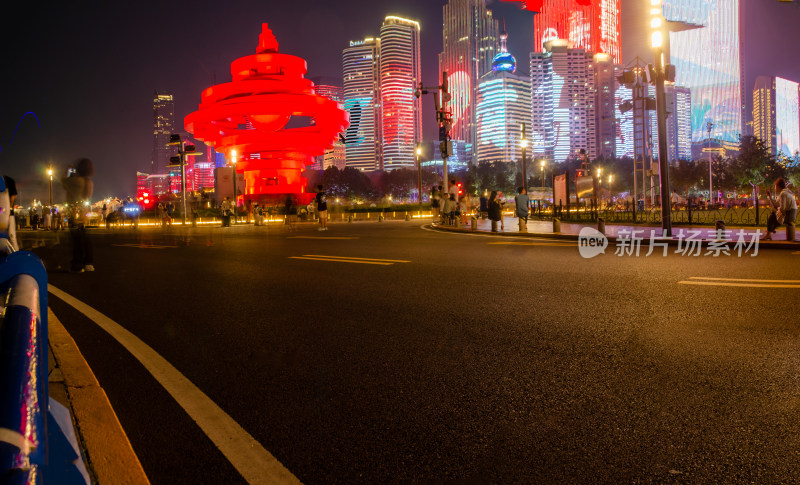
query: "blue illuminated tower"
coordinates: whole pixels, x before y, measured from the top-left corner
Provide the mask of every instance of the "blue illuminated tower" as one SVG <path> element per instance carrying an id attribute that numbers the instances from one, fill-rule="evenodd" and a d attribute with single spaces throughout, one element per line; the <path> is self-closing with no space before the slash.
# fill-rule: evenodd
<path id="1" fill-rule="evenodd" d="M 500 52 L 494 57 L 490 72 L 480 78 L 477 91 L 476 113 L 477 127 L 477 162 L 487 162 L 494 161 L 515 162 L 521 158 L 521 124 L 525 123 L 529 131 L 531 126 L 531 87 L 528 79 L 514 74 L 516 70 L 516 59 L 507 50 L 507 35 L 504 31 L 500 36 L 501 42 Z"/>

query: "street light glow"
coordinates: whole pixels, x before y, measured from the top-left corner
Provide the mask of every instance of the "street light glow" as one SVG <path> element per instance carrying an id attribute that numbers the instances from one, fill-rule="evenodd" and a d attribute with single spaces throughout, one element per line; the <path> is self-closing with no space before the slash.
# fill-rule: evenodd
<path id="1" fill-rule="evenodd" d="M 529 143 L 527 139 L 522 139 L 520 143 L 520 146 L 524 148 L 527 148 Z"/>
<path id="2" fill-rule="evenodd" d="M 651 47 L 656 48 L 660 48 L 662 45 L 662 36 L 661 32 L 652 32 L 651 43 Z"/>

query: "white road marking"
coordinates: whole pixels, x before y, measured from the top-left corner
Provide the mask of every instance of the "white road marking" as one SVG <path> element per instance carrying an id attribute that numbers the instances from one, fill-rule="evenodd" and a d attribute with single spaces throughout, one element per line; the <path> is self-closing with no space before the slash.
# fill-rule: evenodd
<path id="1" fill-rule="evenodd" d="M 134 356 L 169 393 L 198 425 L 243 477 L 251 484 L 300 483 L 298 479 L 244 429 L 179 371 L 150 347 L 133 334 L 103 314 L 52 285 L 48 285 L 48 291 L 83 314 L 112 336 Z"/>
<path id="2" fill-rule="evenodd" d="M 501 236 L 490 234 L 479 234 L 451 231 L 441 231 L 426 227 L 428 224 L 418 226 L 423 230 L 440 234 L 448 234 L 472 237 L 496 238 L 501 237 L 505 240 L 524 240 L 531 241 L 532 239 L 538 241 L 565 242 L 572 241 L 569 239 L 564 239 L 541 237 L 536 236 L 532 237 Z M 538 233 L 529 233 L 533 235 Z M 507 234 L 505 233 L 497 233 L 500 234 Z"/>
<path id="3" fill-rule="evenodd" d="M 387 266 L 392 265 L 395 263 L 381 262 L 372 261 L 350 260 L 329 258 L 315 257 L 311 257 L 294 256 L 288 258 L 291 259 L 307 260 L 316 261 L 325 261 L 329 262 L 350 263 L 368 264 L 377 265 L 382 265 Z"/>
<path id="4" fill-rule="evenodd" d="M 291 236 L 286 239 L 300 239 L 323 240 L 350 240 L 359 239 L 359 237 L 329 237 L 299 236 Z"/>

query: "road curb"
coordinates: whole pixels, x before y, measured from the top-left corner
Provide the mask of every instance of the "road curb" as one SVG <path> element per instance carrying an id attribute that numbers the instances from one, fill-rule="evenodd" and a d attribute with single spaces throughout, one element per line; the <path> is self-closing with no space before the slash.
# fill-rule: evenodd
<path id="1" fill-rule="evenodd" d="M 447 226 L 442 226 L 435 224 L 428 224 L 424 227 L 444 232 L 449 232 L 469 234 L 477 234 L 495 237 L 532 238 L 558 239 L 578 242 L 579 236 L 574 234 L 548 233 L 536 233 L 530 232 L 522 233 L 518 232 L 504 233 L 479 230 L 471 231 L 473 230 Z M 800 250 L 800 242 L 778 241 L 767 241 L 761 240 L 759 243 L 759 249 L 771 249 Z M 678 238 L 664 241 L 659 239 L 659 242 L 666 242 L 671 246 L 677 246 L 679 242 Z M 618 238 L 612 237 L 608 237 L 609 244 L 615 244 Z M 649 236 L 642 239 L 642 244 L 649 243 Z M 584 227 L 594 227 L 588 225 Z M 734 240 L 729 242 L 736 242 Z"/>
<path id="2" fill-rule="evenodd" d="M 116 484 L 149 485 L 149 481 L 105 393 L 72 338 L 52 311 L 48 308 L 48 324 L 50 345 L 60 370 L 62 374 L 78 435 L 86 452 L 87 464 L 100 484 Z"/>

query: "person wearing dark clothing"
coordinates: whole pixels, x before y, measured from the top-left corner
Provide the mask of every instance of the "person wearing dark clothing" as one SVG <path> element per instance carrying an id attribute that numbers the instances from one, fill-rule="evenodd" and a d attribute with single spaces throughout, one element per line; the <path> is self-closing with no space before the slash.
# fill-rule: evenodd
<path id="1" fill-rule="evenodd" d="M 487 217 L 488 213 L 488 199 L 485 195 L 485 194 L 480 197 L 479 202 L 479 211 L 481 219 L 485 219 Z"/>
<path id="2" fill-rule="evenodd" d="M 87 205 L 92 195 L 93 189 L 92 177 L 94 173 L 93 163 L 88 159 L 83 158 L 77 161 L 74 168 L 70 167 L 61 181 L 67 195 L 67 202 L 69 206 L 71 227 L 70 233 L 72 242 L 73 254 L 71 265 L 71 272 L 94 271 L 93 260 L 93 249 L 85 227 L 87 222 Z"/>
<path id="3" fill-rule="evenodd" d="M 319 219 L 320 226 L 319 231 L 327 231 L 327 220 L 328 216 L 327 209 L 327 203 L 326 194 L 323 190 L 323 185 L 317 185 L 318 191 L 315 197 L 316 207 Z"/>
<path id="4" fill-rule="evenodd" d="M 489 198 L 488 203 L 488 216 L 491 221 L 491 228 L 492 232 L 497 232 L 497 223 L 501 221 L 502 217 L 502 208 L 500 203 L 497 197 L 497 191 L 492 191 Z"/>

